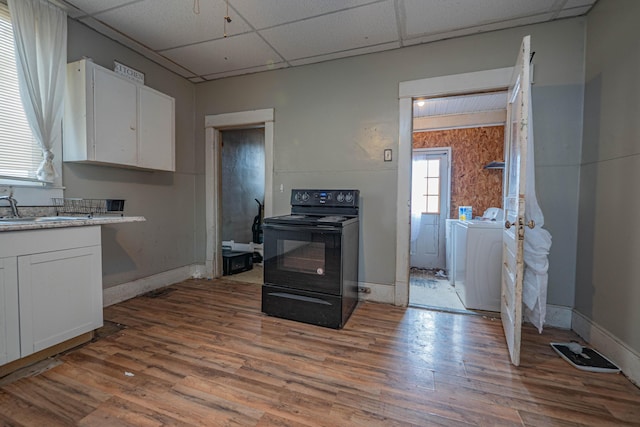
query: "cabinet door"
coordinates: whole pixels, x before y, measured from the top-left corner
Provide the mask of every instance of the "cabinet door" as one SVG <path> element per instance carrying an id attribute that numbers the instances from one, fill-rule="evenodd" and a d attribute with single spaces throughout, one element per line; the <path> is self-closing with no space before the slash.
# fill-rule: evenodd
<path id="1" fill-rule="evenodd" d="M 91 246 L 80 248 L 57 251 L 18 257 L 20 311 L 21 355 L 23 357 L 95 329 L 102 326 L 102 297 L 101 246 Z"/>
<path id="2" fill-rule="evenodd" d="M 94 137 L 95 161 L 133 166 L 137 165 L 137 88 L 134 83 L 118 77 L 107 71 L 94 67 Z"/>
<path id="3" fill-rule="evenodd" d="M 175 162 L 174 158 L 175 148 L 175 102 L 173 98 L 146 87 L 139 87 L 139 136 L 138 155 L 139 166 L 145 168 L 170 171 L 175 171 Z"/>
<path id="4" fill-rule="evenodd" d="M 19 319 L 18 298 L 17 267 L 17 257 L 8 257 L 6 258 L 0 258 L 0 365 L 10 362 L 19 358 L 20 354 Z"/>

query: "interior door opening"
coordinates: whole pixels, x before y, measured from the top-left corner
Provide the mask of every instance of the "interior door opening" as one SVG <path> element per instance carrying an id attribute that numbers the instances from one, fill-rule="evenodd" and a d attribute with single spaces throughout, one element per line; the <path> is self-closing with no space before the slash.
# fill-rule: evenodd
<path id="1" fill-rule="evenodd" d="M 265 189 L 265 137 L 264 126 L 247 128 L 234 128 L 221 131 L 221 153 L 220 160 L 221 182 L 221 232 L 223 256 L 230 257 L 226 261 L 228 279 L 262 284 L 262 260 L 263 256 L 262 235 L 262 226 Z M 238 264 L 236 268 L 231 268 L 231 264 Z M 251 262 L 246 261 L 250 258 Z"/>
<path id="2" fill-rule="evenodd" d="M 486 209 L 502 207 L 503 169 L 484 168 L 489 164 L 504 162 L 504 129 L 506 118 L 507 92 L 503 90 L 492 91 L 413 100 L 413 118 L 411 176 L 411 219 L 409 245 L 409 305 L 459 312 L 486 309 L 487 305 L 480 305 L 468 296 L 469 292 L 491 295 L 491 300 L 499 301 L 499 267 L 460 268 L 456 278 L 454 260 L 475 263 L 476 256 L 465 257 L 467 251 L 454 246 L 459 206 L 471 206 L 475 217 L 481 217 Z M 466 289 L 479 281 L 465 280 L 465 274 L 482 275 L 486 286 L 481 289 Z M 499 266 L 499 257 L 495 254 L 492 265 Z M 463 239 L 457 246 L 466 246 L 469 239 Z M 493 304 L 492 311 L 499 312 L 499 305 Z M 475 239 L 479 232 L 473 231 L 470 235 Z M 492 236 L 499 230 L 493 230 Z"/>
<path id="3" fill-rule="evenodd" d="M 445 228 L 446 220 L 449 216 L 450 194 L 450 167 L 451 147 L 443 148 L 414 148 L 412 155 L 410 263 L 410 290 L 409 303 L 413 306 L 421 306 L 463 311 L 464 307 L 447 278 L 446 253 L 446 235 Z"/>
<path id="4" fill-rule="evenodd" d="M 264 217 L 272 216 L 273 206 L 273 163 L 274 109 L 264 109 L 205 116 L 205 221 L 206 225 L 205 242 L 206 252 L 205 271 L 201 273 L 204 277 L 215 278 L 223 276 L 222 235 L 222 181 L 221 177 L 222 131 L 235 128 L 262 128 L 264 132 L 264 208 L 263 213 Z"/>

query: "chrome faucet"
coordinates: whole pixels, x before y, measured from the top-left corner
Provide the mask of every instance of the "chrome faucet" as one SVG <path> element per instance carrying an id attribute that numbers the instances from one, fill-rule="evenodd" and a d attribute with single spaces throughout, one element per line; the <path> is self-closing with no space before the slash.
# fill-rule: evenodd
<path id="1" fill-rule="evenodd" d="M 6 196 L 0 196 L 0 200 L 4 200 L 8 201 L 9 204 L 12 212 L 13 217 L 20 217 L 17 206 L 17 201 L 10 195 Z"/>

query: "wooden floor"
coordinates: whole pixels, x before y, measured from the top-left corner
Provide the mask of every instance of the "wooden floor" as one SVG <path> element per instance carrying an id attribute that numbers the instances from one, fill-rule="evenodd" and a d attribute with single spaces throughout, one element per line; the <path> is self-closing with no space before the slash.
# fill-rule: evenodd
<path id="1" fill-rule="evenodd" d="M 522 363 L 518 369 L 509 364 L 499 320 L 478 316 L 454 314 L 362 302 L 343 330 L 338 331 L 265 316 L 260 311 L 260 288 L 254 284 L 229 281 L 188 280 L 152 297 L 143 296 L 106 308 L 105 319 L 128 327 L 57 358 L 58 364 L 45 372 L 0 387 L 0 425 L 55 426 L 200 426 L 215 425 L 260 426 L 322 426 L 471 425 L 500 426 L 640 425 L 640 391 L 622 375 L 589 373 L 572 368 L 552 351 L 548 342 L 578 339 L 568 331 L 548 329 L 540 336 L 531 328 L 525 328 Z"/>

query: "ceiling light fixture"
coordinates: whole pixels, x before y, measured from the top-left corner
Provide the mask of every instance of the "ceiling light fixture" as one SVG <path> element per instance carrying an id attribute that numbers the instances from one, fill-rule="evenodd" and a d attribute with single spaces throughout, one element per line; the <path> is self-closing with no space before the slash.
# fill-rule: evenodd
<path id="1" fill-rule="evenodd" d="M 226 0 L 226 15 L 224 16 L 223 29 L 223 33 L 225 38 L 229 37 L 228 36 L 226 29 L 226 24 L 232 22 L 232 20 L 229 15 L 229 2 L 230 1 Z M 200 1 L 198 0 L 194 0 L 193 7 L 193 12 L 196 16 L 200 14 Z"/>
<path id="2" fill-rule="evenodd" d="M 229 15 L 229 1 L 227 0 L 226 3 L 227 10 L 226 8 L 226 14 L 224 18 L 224 37 L 227 38 L 226 24 L 231 22 L 232 21 Z"/>
<path id="3" fill-rule="evenodd" d="M 425 105 L 425 101 L 421 100 L 417 102 L 417 104 L 419 107 L 423 107 Z"/>

